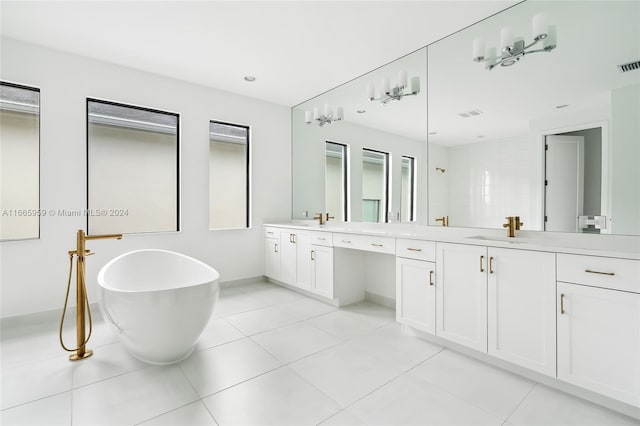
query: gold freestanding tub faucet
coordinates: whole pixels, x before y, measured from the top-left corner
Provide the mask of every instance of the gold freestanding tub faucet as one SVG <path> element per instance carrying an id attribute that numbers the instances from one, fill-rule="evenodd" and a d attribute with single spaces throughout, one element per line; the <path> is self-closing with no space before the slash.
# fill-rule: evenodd
<path id="1" fill-rule="evenodd" d="M 86 240 L 109 239 L 121 239 L 123 234 L 87 235 L 81 229 L 77 231 L 77 245 L 76 250 L 69 251 L 70 263 L 66 295 L 59 330 L 59 337 L 61 345 L 65 351 L 75 352 L 68 357 L 72 361 L 84 359 L 92 355 L 93 351 L 85 348 L 91 336 L 92 328 L 92 321 L 90 308 L 86 292 L 85 275 L 85 257 L 94 254 L 89 250 L 86 249 Z M 76 267 L 76 331 L 77 347 L 73 349 L 67 348 L 63 342 L 62 333 L 69 294 L 74 256 L 77 256 Z M 87 313 L 89 321 L 89 332 L 87 336 L 85 329 L 85 309 Z"/>

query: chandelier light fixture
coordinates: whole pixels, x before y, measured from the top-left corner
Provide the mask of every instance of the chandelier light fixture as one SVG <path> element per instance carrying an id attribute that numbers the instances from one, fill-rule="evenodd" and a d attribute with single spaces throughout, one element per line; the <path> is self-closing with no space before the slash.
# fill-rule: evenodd
<path id="1" fill-rule="evenodd" d="M 496 54 L 496 48 L 490 48 L 485 50 L 485 43 L 483 39 L 478 38 L 473 40 L 473 60 L 476 62 L 486 62 L 486 70 L 491 70 L 499 65 L 505 67 L 513 65 L 526 55 L 541 52 L 549 52 L 557 47 L 557 29 L 556 25 L 550 25 L 546 14 L 541 13 L 534 16 L 532 20 L 533 34 L 533 41 L 526 45 L 524 38 L 514 36 L 513 28 L 507 27 L 502 28 L 500 35 L 500 54 Z M 536 49 L 530 49 L 541 42 L 543 44 Z"/>
<path id="2" fill-rule="evenodd" d="M 370 83 L 367 86 L 367 96 L 370 101 L 379 101 L 384 105 L 393 100 L 400 100 L 406 96 L 412 96 L 417 95 L 420 91 L 420 78 L 417 76 L 411 78 L 411 84 L 410 91 L 407 91 L 408 87 L 408 80 L 407 71 L 400 71 L 398 74 L 398 83 L 392 89 L 389 77 L 385 77 L 381 79 L 381 91 L 380 96 L 376 97 L 375 88 L 374 84 Z"/>
<path id="3" fill-rule="evenodd" d="M 308 125 L 315 121 L 318 125 L 322 127 L 326 124 L 330 124 L 336 121 L 340 121 L 344 119 L 344 111 L 343 107 L 339 106 L 336 108 L 335 113 L 332 111 L 329 104 L 324 104 L 323 113 L 324 114 L 320 114 L 319 108 L 313 108 L 313 114 L 310 110 L 305 111 L 305 121 Z"/>

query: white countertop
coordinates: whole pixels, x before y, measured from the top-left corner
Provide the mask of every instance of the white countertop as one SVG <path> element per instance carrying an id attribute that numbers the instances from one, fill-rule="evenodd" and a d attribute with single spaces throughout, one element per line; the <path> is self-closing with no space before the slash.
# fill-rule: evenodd
<path id="1" fill-rule="evenodd" d="M 346 222 L 339 222 L 331 221 L 321 227 L 316 221 L 291 221 L 287 222 L 264 223 L 267 226 L 314 231 L 344 233 L 424 240 L 496 247 L 574 254 L 633 259 L 640 260 L 640 237 L 636 236 L 578 234 L 534 231 L 516 231 L 516 238 L 507 238 L 505 230 L 473 228 L 453 228 L 394 223 L 390 224 Z"/>

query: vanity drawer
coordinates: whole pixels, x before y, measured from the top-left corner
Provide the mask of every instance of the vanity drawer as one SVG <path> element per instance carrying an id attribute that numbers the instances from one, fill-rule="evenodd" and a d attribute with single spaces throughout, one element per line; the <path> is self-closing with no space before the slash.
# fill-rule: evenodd
<path id="1" fill-rule="evenodd" d="M 395 254 L 395 238 L 387 237 L 381 237 L 366 235 L 348 234 L 334 233 L 334 246 L 381 253 Z"/>
<path id="2" fill-rule="evenodd" d="M 640 293 L 640 260 L 635 260 L 590 256 L 563 254 L 557 254 L 557 280 L 560 281 L 633 292 Z"/>
<path id="3" fill-rule="evenodd" d="M 410 239 L 399 239 L 396 240 L 396 255 L 400 257 L 435 262 L 435 242 L 431 241 L 416 240 Z"/>
<path id="4" fill-rule="evenodd" d="M 264 237 L 266 238 L 270 238 L 279 239 L 279 237 L 281 230 L 280 228 L 270 227 L 264 227 Z"/>
<path id="5" fill-rule="evenodd" d="M 333 246 L 333 234 L 330 232 L 318 232 L 314 231 L 311 235 L 312 245 L 328 246 Z"/>

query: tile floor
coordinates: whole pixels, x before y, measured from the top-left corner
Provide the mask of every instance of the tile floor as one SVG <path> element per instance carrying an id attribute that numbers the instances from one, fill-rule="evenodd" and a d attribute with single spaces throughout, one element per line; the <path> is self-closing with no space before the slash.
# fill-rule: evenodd
<path id="1" fill-rule="evenodd" d="M 397 323 L 392 310 L 366 302 L 339 309 L 268 283 L 255 283 L 223 289 L 215 314 L 192 355 L 181 363 L 170 366 L 149 366 L 129 356 L 101 321 L 97 321 L 90 346 L 95 352 L 93 358 L 72 364 L 57 345 L 57 323 L 4 330 L 1 343 L 1 425 L 214 425 L 218 424 L 329 425 L 636 425 L 640 422 L 405 334 Z"/>

